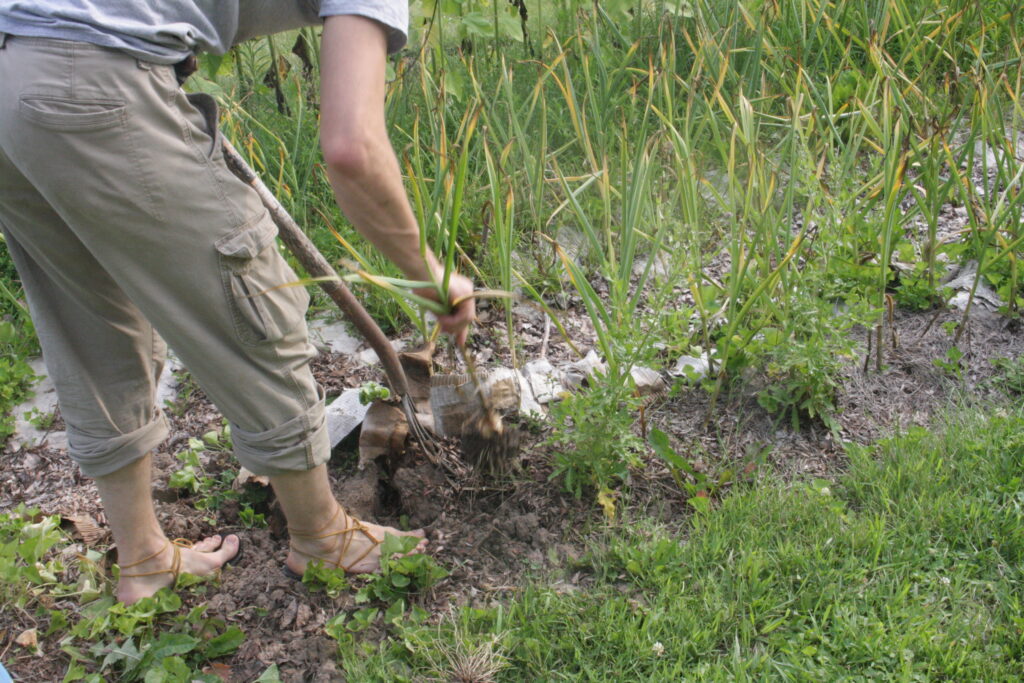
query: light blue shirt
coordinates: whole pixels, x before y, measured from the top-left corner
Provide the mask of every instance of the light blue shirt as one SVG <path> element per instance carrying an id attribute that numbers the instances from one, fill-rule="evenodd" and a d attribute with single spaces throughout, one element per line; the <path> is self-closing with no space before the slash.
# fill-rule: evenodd
<path id="1" fill-rule="evenodd" d="M 389 30 L 388 49 L 393 53 L 406 44 L 408 29 L 408 4 L 406 0 L 155 0 L 145 2 L 126 0 L 0 0 L 0 32 L 12 35 L 76 40 L 122 50 L 140 58 L 157 63 L 173 64 L 199 51 L 223 54 L 232 46 L 249 38 L 318 23 L 323 17 L 346 14 L 361 15 L 378 21 Z"/>

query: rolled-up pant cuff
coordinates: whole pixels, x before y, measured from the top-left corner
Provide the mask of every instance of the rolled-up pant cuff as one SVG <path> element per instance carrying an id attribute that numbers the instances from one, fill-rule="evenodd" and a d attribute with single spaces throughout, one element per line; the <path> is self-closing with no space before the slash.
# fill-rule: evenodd
<path id="1" fill-rule="evenodd" d="M 258 475 L 272 476 L 276 474 L 299 471 L 306 471 L 328 462 L 331 449 L 326 422 L 324 404 L 320 400 L 305 413 L 273 429 L 260 433 L 248 432 L 232 424 L 232 436 L 235 454 L 241 464 L 247 469 Z"/>
<path id="2" fill-rule="evenodd" d="M 84 475 L 94 478 L 110 474 L 137 460 L 153 450 L 166 439 L 169 430 L 163 413 L 156 413 L 152 421 L 134 431 L 112 437 L 91 435 L 78 431 L 72 426 L 68 426 L 69 455 L 79 466 Z"/>

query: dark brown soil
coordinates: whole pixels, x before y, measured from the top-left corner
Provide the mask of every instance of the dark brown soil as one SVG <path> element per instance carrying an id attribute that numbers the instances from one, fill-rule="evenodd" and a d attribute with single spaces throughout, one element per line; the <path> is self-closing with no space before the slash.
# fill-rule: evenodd
<path id="1" fill-rule="evenodd" d="M 342 443 L 329 467 L 338 493 L 357 513 L 377 522 L 396 525 L 405 521 L 427 529 L 431 554 L 452 574 L 418 601 L 437 619 L 456 605 L 493 603 L 511 595 L 529 574 L 570 582 L 573 562 L 587 551 L 582 529 L 604 523 L 593 505 L 564 494 L 558 481 L 550 481 L 550 455 L 541 444 L 543 434 L 527 433 L 518 465 L 503 476 L 481 476 L 457 459 L 454 445 L 445 445 L 446 466 L 432 465 L 412 447 L 401 458 L 359 471 L 350 444 Z M 701 389 L 684 387 L 671 398 L 649 405 L 641 428 L 659 425 L 701 469 L 711 474 L 730 468 L 751 479 L 770 469 L 789 477 L 831 476 L 843 468 L 843 441 L 867 443 L 898 427 L 927 423 L 963 387 L 982 393 L 999 390 L 986 384 L 994 371 L 990 359 L 1020 357 L 1024 336 L 1006 319 L 978 311 L 972 318 L 960 347 L 965 353 L 959 382 L 934 364 L 953 344 L 941 323 L 959 318 L 958 312 L 898 313 L 895 324 L 898 347 L 886 346 L 883 371 L 864 370 L 863 357 L 848 369 L 838 399 L 838 434 L 817 422 L 805 420 L 800 430 L 762 410 L 749 392 L 739 389 L 722 398 L 714 414 L 709 415 L 708 395 Z M 265 508 L 270 524 L 266 529 L 245 529 L 233 505 L 215 511 L 215 524 L 167 486 L 167 476 L 181 465 L 173 456 L 193 438 L 220 424 L 220 417 L 197 389 L 172 417 L 172 436 L 157 453 L 154 489 L 159 517 L 169 535 L 195 539 L 211 533 L 239 533 L 246 549 L 239 565 L 224 572 L 220 586 L 203 595 L 184 594 L 187 606 L 206 600 L 209 612 L 243 628 L 247 640 L 217 671 L 227 680 L 248 681 L 276 662 L 285 681 L 323 681 L 344 679 L 334 663 L 335 643 L 323 633 L 324 623 L 340 611 L 356 609 L 351 592 L 332 599 L 284 576 L 282 568 L 287 546 L 283 521 L 271 505 Z M 105 521 L 93 484 L 79 475 L 64 454 L 43 447 L 0 455 L 0 511 L 23 502 L 48 514 L 90 516 L 103 526 Z M 35 614 L 12 609 L 0 614 L 0 659 L 22 681 L 53 681 L 61 679 L 68 664 L 54 637 L 41 639 L 42 656 L 25 653 L 12 639 L 23 630 L 38 624 Z M 670 524 L 684 519 L 687 507 L 683 496 L 661 464 L 653 458 L 631 480 L 632 503 L 655 509 Z M 382 380 L 379 371 L 355 365 L 338 356 L 322 355 L 314 364 L 316 374 L 331 395 L 369 379 Z M 536 357 L 544 340 L 540 323 L 528 320 L 523 352 L 527 358 Z M 589 321 L 569 311 L 564 318 L 577 340 L 587 338 Z M 478 343 L 480 349 L 492 348 L 493 363 L 508 354 L 497 334 Z M 555 359 L 569 356 L 569 349 L 553 332 L 547 351 Z M 211 473 L 236 466 L 225 454 L 207 465 Z M 485 320 L 498 312 L 482 312 Z"/>

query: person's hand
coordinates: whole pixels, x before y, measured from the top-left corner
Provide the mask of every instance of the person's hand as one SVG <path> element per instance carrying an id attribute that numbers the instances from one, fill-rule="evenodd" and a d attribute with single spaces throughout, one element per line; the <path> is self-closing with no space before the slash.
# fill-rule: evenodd
<path id="1" fill-rule="evenodd" d="M 457 346 L 464 347 L 467 339 L 470 324 L 475 321 L 475 300 L 472 295 L 475 287 L 470 279 L 457 273 L 451 273 L 448 291 L 449 299 L 448 303 L 453 307 L 449 314 L 436 316 L 443 332 L 452 336 Z M 439 295 L 436 290 L 431 289 L 415 290 L 419 294 L 437 300 Z M 438 275 L 439 282 L 443 275 Z"/>

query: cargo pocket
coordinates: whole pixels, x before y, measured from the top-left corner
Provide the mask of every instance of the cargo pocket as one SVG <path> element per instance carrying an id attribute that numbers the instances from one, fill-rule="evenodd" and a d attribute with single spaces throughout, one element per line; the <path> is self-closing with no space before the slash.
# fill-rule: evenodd
<path id="1" fill-rule="evenodd" d="M 241 341 L 247 345 L 279 341 L 302 324 L 309 301 L 309 295 L 303 286 L 294 284 L 300 279 L 278 252 L 275 240 L 277 230 L 268 213 L 215 242 L 221 266 L 222 279 L 232 312 L 236 331 Z"/>

